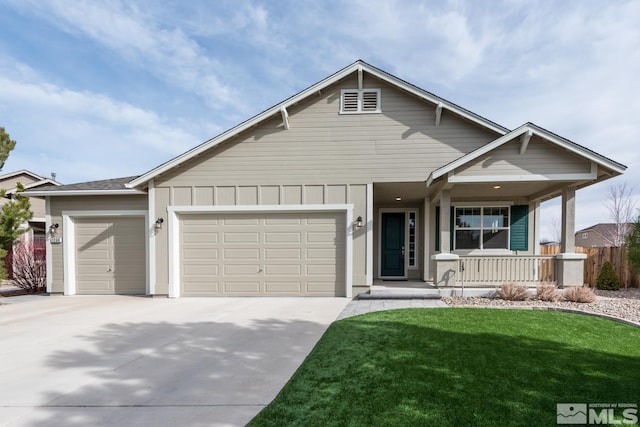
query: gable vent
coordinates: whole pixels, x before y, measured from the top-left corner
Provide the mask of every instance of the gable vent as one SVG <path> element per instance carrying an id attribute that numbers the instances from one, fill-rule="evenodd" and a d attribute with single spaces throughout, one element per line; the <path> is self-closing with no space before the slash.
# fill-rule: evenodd
<path id="1" fill-rule="evenodd" d="M 362 95 L 363 100 L 362 109 L 364 111 L 378 111 L 378 92 L 372 91 L 363 91 L 363 97 Z"/>
<path id="2" fill-rule="evenodd" d="M 342 95 L 342 111 L 347 112 L 358 112 L 358 100 L 359 96 L 358 91 L 353 92 L 345 91 Z"/>
<path id="3" fill-rule="evenodd" d="M 362 90 L 352 89 L 346 89 L 341 91 L 340 113 L 350 114 L 365 113 L 381 113 L 380 102 L 381 89 L 366 89 Z"/>

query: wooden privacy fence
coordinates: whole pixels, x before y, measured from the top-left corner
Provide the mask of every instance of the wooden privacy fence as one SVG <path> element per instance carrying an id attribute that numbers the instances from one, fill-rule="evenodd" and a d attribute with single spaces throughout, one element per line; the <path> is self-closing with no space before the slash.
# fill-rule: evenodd
<path id="1" fill-rule="evenodd" d="M 584 269 L 584 282 L 595 288 L 598 276 L 604 263 L 610 261 L 620 280 L 621 287 L 638 287 L 640 284 L 639 276 L 634 276 L 626 257 L 626 247 L 602 247 L 588 248 L 576 247 L 574 252 L 586 254 Z M 553 255 L 560 252 L 560 246 L 541 246 L 541 255 Z"/>

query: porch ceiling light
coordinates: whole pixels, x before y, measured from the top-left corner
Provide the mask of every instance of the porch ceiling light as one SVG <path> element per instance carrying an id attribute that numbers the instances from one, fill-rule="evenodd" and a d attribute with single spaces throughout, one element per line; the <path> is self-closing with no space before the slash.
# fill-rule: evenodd
<path id="1" fill-rule="evenodd" d="M 400 197 L 395 197 L 395 201 L 402 201 L 402 198 Z"/>
<path id="2" fill-rule="evenodd" d="M 496 190 L 501 188 L 501 186 L 500 185 L 497 185 L 493 186 L 493 189 L 497 189 Z"/>

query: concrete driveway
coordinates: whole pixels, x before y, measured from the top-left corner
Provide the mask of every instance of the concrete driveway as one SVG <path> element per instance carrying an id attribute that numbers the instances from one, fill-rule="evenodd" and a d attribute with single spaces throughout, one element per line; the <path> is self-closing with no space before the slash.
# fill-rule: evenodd
<path id="1" fill-rule="evenodd" d="M 350 300 L 343 298 L 187 298 L 175 299 L 114 296 L 53 296 L 0 306 L 0 425 L 21 426 L 213 426 L 244 425 L 275 397 L 308 354 L 322 334 Z"/>

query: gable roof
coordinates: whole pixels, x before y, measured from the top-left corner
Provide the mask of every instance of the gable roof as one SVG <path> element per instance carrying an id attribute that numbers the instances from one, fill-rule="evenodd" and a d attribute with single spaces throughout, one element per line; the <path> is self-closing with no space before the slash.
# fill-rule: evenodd
<path id="1" fill-rule="evenodd" d="M 21 175 L 27 175 L 33 178 L 34 180 L 39 181 L 46 179 L 47 178 L 45 178 L 25 169 L 24 169 L 12 172 L 2 175 L 0 175 L 0 181 L 1 181 L 15 177 Z"/>
<path id="2" fill-rule="evenodd" d="M 134 179 L 126 185 L 130 188 L 140 187 L 155 177 L 176 167 L 248 129 L 273 116 L 282 114 L 283 110 L 336 83 L 354 73 L 364 72 L 417 97 L 443 109 L 468 120 L 500 135 L 508 134 L 508 129 L 474 113 L 390 74 L 361 60 L 357 61 L 293 96 L 207 141 Z"/>
<path id="3" fill-rule="evenodd" d="M 436 180 L 454 170 L 469 163 L 487 153 L 529 132 L 532 136 L 535 135 L 549 142 L 585 158 L 601 166 L 603 166 L 619 174 L 623 173 L 627 167 L 578 144 L 571 141 L 536 125 L 529 122 L 524 124 L 512 131 L 502 136 L 432 172 L 427 179 L 427 186 L 429 186 Z"/>
<path id="4" fill-rule="evenodd" d="M 63 195 L 67 196 L 80 195 L 95 195 L 120 194 L 122 195 L 147 194 L 143 191 L 129 188 L 125 185 L 137 177 L 135 176 L 79 183 L 73 184 L 55 186 L 53 185 L 33 190 L 24 191 L 26 196 L 50 196 Z"/>
<path id="5" fill-rule="evenodd" d="M 34 189 L 40 187 L 50 187 L 55 188 L 61 186 L 61 184 L 53 179 L 48 178 L 33 182 L 24 186 L 25 191 L 30 189 Z M 17 187 L 16 187 L 6 190 L 6 194 L 12 194 L 18 191 Z"/>

